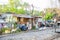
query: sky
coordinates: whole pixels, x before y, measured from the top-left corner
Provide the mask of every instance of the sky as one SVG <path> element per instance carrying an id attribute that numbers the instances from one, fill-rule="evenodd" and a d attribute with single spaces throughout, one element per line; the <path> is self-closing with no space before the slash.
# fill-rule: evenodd
<path id="1" fill-rule="evenodd" d="M 8 0 L 0 0 L 0 4 L 7 4 L 8 2 Z"/>
<path id="2" fill-rule="evenodd" d="M 30 4 L 32 5 L 32 4 L 36 7 L 37 7 L 38 10 L 41 10 L 39 9 L 43 10 L 45 8 L 51 7 L 50 0 L 22 0 L 25 1 Z"/>
<path id="3" fill-rule="evenodd" d="M 49 8 L 57 6 L 54 4 L 56 4 L 56 0 L 53 0 L 53 5 L 51 1 L 52 0 L 23 0 L 21 1 L 26 2 L 30 4 L 31 6 L 33 3 L 34 7 L 35 7 L 39 10 L 43 10 L 45 8 Z M 0 4 L 7 4 L 8 2 L 8 0 L 0 0 Z"/>

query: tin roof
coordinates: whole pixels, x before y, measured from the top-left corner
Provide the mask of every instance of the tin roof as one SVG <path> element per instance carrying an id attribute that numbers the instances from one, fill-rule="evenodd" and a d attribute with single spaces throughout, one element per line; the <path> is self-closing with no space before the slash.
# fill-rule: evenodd
<path id="1" fill-rule="evenodd" d="M 19 17 L 30 18 L 34 18 L 32 16 L 28 15 L 16 14 L 14 14 L 14 16 Z"/>
<path id="2" fill-rule="evenodd" d="M 36 17 L 39 18 L 43 18 L 40 16 L 33 16 L 24 14 L 20 14 L 10 13 L 9 12 L 2 14 L 4 18 L 5 17 L 7 16 L 5 15 L 10 15 L 10 14 L 14 16 L 19 17 L 30 18 Z"/>

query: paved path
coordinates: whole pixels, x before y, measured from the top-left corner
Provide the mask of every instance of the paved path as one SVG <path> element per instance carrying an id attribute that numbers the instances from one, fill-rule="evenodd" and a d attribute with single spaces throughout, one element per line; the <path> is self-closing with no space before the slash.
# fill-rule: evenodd
<path id="1" fill-rule="evenodd" d="M 20 33 L 14 34 L 9 35 L 4 37 L 0 37 L 0 40 L 49 40 L 49 38 L 51 38 L 57 35 L 56 34 L 53 30 L 55 29 L 46 29 L 48 30 L 36 31 L 32 31 Z"/>

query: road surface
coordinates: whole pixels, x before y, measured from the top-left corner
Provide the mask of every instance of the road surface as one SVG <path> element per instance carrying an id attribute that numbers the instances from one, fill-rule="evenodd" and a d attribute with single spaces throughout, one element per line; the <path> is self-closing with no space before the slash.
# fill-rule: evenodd
<path id="1" fill-rule="evenodd" d="M 57 33 L 54 32 L 54 29 L 46 28 L 48 29 L 39 31 L 38 30 L 36 31 L 30 31 L 19 33 L 6 35 L 7 36 L 0 36 L 0 40 L 56 40 L 58 36 Z M 60 39 L 59 37 L 58 39 Z"/>

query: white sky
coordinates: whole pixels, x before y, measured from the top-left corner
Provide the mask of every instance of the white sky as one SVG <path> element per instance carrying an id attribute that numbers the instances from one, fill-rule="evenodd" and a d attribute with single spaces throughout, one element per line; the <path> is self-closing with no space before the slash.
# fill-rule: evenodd
<path id="1" fill-rule="evenodd" d="M 49 6 L 50 4 L 49 0 L 48 1 L 46 0 L 22 0 L 28 2 L 29 4 L 33 4 L 35 6 L 39 7 L 43 7 L 44 8 Z"/>
<path id="2" fill-rule="evenodd" d="M 36 8 L 37 7 L 38 10 L 41 10 L 39 9 L 43 10 L 45 8 L 51 7 L 50 0 L 22 0 L 28 2 L 29 4 L 33 4 Z"/>
<path id="3" fill-rule="evenodd" d="M 0 0 L 0 4 L 7 4 L 8 2 L 8 0 Z"/>
<path id="4" fill-rule="evenodd" d="M 41 9 L 41 10 L 45 8 L 51 8 L 52 6 L 51 5 L 53 5 L 55 7 L 55 5 L 54 5 L 56 3 L 55 0 L 53 0 L 54 2 L 53 2 L 54 4 L 51 4 L 51 0 L 22 0 L 23 2 L 26 2 L 30 4 L 33 4 L 35 7 L 37 7 L 37 9 L 39 9 L 40 10 Z M 8 0 L 0 0 L 0 4 L 7 4 L 8 3 Z M 54 2 L 55 2 L 55 3 Z M 38 8 L 39 7 L 39 8 Z"/>

